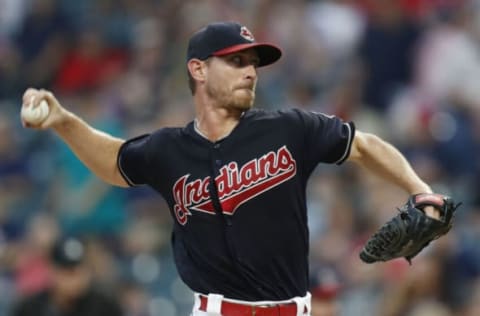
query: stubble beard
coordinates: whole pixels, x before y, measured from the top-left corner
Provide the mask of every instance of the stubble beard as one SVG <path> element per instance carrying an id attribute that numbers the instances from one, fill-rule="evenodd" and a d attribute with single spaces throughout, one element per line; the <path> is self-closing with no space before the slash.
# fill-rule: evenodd
<path id="1" fill-rule="evenodd" d="M 244 93 L 240 96 L 236 95 L 236 91 L 229 91 L 226 89 L 219 89 L 211 85 L 207 85 L 207 89 L 206 90 L 209 97 L 215 100 L 222 108 L 239 110 L 243 112 L 252 108 L 254 103 L 255 97 L 255 87 L 251 92 L 250 96 L 245 95 Z"/>

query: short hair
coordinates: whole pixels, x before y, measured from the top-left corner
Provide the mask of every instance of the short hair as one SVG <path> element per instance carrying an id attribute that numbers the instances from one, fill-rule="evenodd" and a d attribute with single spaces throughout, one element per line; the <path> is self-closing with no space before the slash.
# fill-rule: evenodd
<path id="1" fill-rule="evenodd" d="M 187 67 L 188 84 L 190 90 L 192 95 L 194 95 L 196 91 L 196 84 L 195 80 L 191 74 L 188 68 Z"/>

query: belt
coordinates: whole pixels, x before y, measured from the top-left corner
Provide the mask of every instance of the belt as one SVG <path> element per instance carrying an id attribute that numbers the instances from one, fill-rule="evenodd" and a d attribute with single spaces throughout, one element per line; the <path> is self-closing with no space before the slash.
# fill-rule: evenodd
<path id="1" fill-rule="evenodd" d="M 226 301 L 221 301 L 221 315 L 226 316 L 297 316 L 297 307 L 296 302 L 271 305 L 249 305 L 238 303 Z M 208 298 L 206 296 L 200 295 L 200 303 L 199 310 L 206 311 L 207 307 Z M 305 306 L 304 313 L 307 313 L 307 309 Z"/>

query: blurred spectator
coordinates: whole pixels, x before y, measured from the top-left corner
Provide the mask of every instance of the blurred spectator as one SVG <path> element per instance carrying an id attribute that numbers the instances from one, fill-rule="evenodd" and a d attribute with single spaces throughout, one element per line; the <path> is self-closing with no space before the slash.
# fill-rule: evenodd
<path id="1" fill-rule="evenodd" d="M 380 315 L 385 316 L 418 315 L 450 315 L 446 306 L 441 302 L 442 296 L 442 287 L 443 277 L 445 270 L 444 261 L 439 257 L 431 253 L 423 253 L 415 262 L 411 269 L 401 277 L 396 277 L 389 291 L 385 293 L 383 304 L 381 307 Z M 430 310 L 443 311 L 436 314 L 431 312 Z M 426 302 L 432 302 L 432 304 L 424 305 Z"/>
<path id="2" fill-rule="evenodd" d="M 453 316 L 446 306 L 440 303 L 436 302 L 423 302 L 414 308 L 407 316 Z"/>
<path id="3" fill-rule="evenodd" d="M 3 36 L 9 37 L 16 33 L 18 29 L 22 24 L 22 22 L 27 4 L 27 0 L 2 0 L 0 3 L 0 42 Z"/>
<path id="4" fill-rule="evenodd" d="M 14 309 L 12 315 L 15 316 L 45 316 L 49 315 L 66 316 L 86 315 L 93 316 L 119 316 L 123 314 L 119 303 L 104 294 L 97 291 L 94 286 L 90 269 L 85 261 L 86 249 L 84 244 L 79 240 L 71 238 L 67 238 L 57 241 L 52 249 L 49 257 L 51 264 L 51 286 L 46 290 L 26 298 L 17 304 Z"/>
<path id="5" fill-rule="evenodd" d="M 338 296 L 341 289 L 340 281 L 336 272 L 332 268 L 322 267 L 324 268 L 319 268 L 311 274 L 312 278 L 310 290 L 312 297 L 312 316 L 335 316 L 339 315 L 339 307 Z"/>
<path id="6" fill-rule="evenodd" d="M 355 7 L 355 1 L 349 0 L 338 0 L 334 1 L 326 1 L 314 2 L 309 5 L 306 14 L 306 28 L 310 34 L 320 39 L 312 43 L 312 45 L 325 47 L 329 57 L 334 60 L 341 59 L 352 55 L 357 46 L 365 26 L 364 18 L 361 14 Z"/>
<path id="7" fill-rule="evenodd" d="M 157 75 L 165 70 L 165 47 L 164 25 L 154 18 L 147 18 L 135 24 L 133 28 L 134 35 L 131 51 L 131 57 L 128 68 L 120 79 L 118 85 L 118 95 L 122 103 L 124 115 L 129 119 L 125 120 L 132 125 L 137 124 L 143 126 L 154 117 L 159 114 L 161 89 L 159 89 L 162 78 Z M 167 95 L 172 92 L 168 91 Z"/>
<path id="8" fill-rule="evenodd" d="M 453 4 L 439 8 L 440 13 L 438 22 L 426 33 L 421 46 L 417 66 L 417 83 L 422 94 L 433 100 L 433 104 L 439 107 L 451 106 L 477 112 L 473 114 L 478 117 L 480 109 L 480 94 L 477 88 L 480 83 L 480 57 L 478 47 L 478 38 L 475 29 L 475 17 L 473 7 L 465 1 L 458 1 Z"/>
<path id="9" fill-rule="evenodd" d="M 25 19 L 15 37 L 15 42 L 19 50 L 21 57 L 21 70 L 28 75 L 22 82 L 21 90 L 27 86 L 50 86 L 58 67 L 58 60 L 62 59 L 68 47 L 71 31 L 71 26 L 67 18 L 59 8 L 56 0 L 39 0 L 32 1 Z"/>
<path id="10" fill-rule="evenodd" d="M 27 158 L 23 153 L 17 137 L 12 123 L 8 118 L 6 110 L 1 112 L 0 119 L 0 133 L 5 136 L 0 138 L 0 226 L 5 237 L 9 240 L 17 238 L 21 235 L 25 225 L 25 219 L 30 215 L 28 210 L 31 205 L 29 200 L 24 197 L 30 193 L 33 197 L 35 189 L 32 187 L 32 183 L 28 173 L 28 163 Z"/>
<path id="11" fill-rule="evenodd" d="M 126 191 L 121 189 L 110 186 L 103 182 L 90 172 L 74 154 L 63 144 L 57 143 L 55 151 L 51 153 L 51 159 L 55 160 L 56 166 L 49 194 L 52 198 L 51 207 L 57 212 L 62 229 L 66 234 L 80 236 L 95 235 L 108 237 L 121 234 L 125 227 L 127 219 L 126 206 Z M 115 116 L 115 102 L 111 105 L 105 100 L 101 94 L 84 92 L 80 97 L 71 99 L 72 103 L 77 106 L 85 119 L 94 125 L 116 135 L 123 135 L 123 127 Z"/>
<path id="12" fill-rule="evenodd" d="M 395 0 L 368 0 L 371 10 L 365 33 L 359 47 L 359 56 L 365 72 L 364 102 L 381 113 L 388 108 L 393 97 L 396 93 L 405 87 L 411 82 L 415 49 L 421 30 L 420 26 L 413 20 L 406 15 L 399 1 Z"/>
<path id="13" fill-rule="evenodd" d="M 134 282 L 127 282 L 121 286 L 121 299 L 125 308 L 125 316 L 149 316 L 148 309 L 148 302 L 149 300 L 148 295 L 141 285 L 139 285 Z"/>
<path id="14" fill-rule="evenodd" d="M 467 302 L 464 307 L 465 308 L 461 311 L 461 315 L 468 316 L 473 316 L 480 315 L 480 278 L 477 278 L 473 284 L 472 290 L 470 292 L 466 301 Z"/>
<path id="15" fill-rule="evenodd" d="M 26 236 L 11 250 L 16 253 L 13 265 L 15 286 L 17 295 L 21 297 L 33 294 L 43 290 L 48 286 L 50 279 L 50 274 L 48 260 L 48 253 L 54 242 L 58 237 L 59 229 L 56 223 L 52 217 L 46 214 L 37 214 L 31 219 L 26 228 Z"/>
<path id="16" fill-rule="evenodd" d="M 128 57 L 127 52 L 121 49 L 107 46 L 101 35 L 95 27 L 95 25 L 88 25 L 80 32 L 75 46 L 67 52 L 64 60 L 60 65 L 55 81 L 54 85 L 57 91 L 61 93 L 70 93 L 86 91 L 91 91 L 109 83 L 122 72 L 125 67 Z"/>

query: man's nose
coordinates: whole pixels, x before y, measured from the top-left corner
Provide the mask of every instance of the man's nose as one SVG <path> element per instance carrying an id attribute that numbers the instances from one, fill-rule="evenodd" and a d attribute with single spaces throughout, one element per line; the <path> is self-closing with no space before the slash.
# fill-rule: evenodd
<path id="1" fill-rule="evenodd" d="M 253 65 L 248 65 L 245 69 L 245 77 L 249 79 L 253 79 L 253 80 L 257 78 L 257 68 Z"/>

